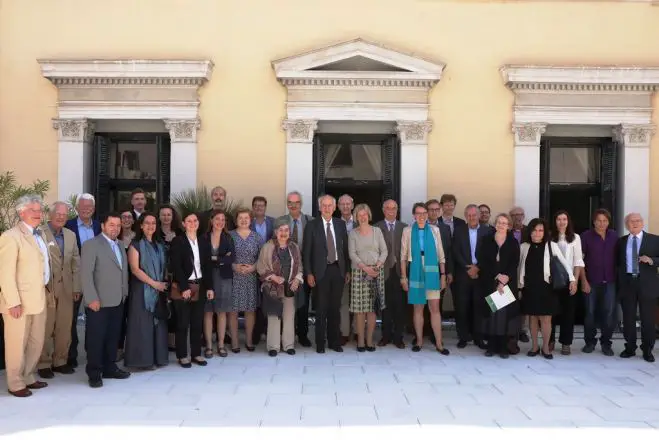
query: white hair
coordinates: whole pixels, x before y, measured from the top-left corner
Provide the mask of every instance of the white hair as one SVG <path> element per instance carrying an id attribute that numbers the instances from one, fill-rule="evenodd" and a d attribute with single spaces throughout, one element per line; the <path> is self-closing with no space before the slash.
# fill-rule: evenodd
<path id="1" fill-rule="evenodd" d="M 343 200 L 347 200 L 350 202 L 348 203 L 354 204 L 354 199 L 348 194 L 343 194 L 343 195 L 339 197 L 338 201 L 340 202 Z"/>
<path id="2" fill-rule="evenodd" d="M 92 202 L 95 206 L 95 198 L 92 194 L 86 193 L 80 193 L 76 198 L 76 207 L 78 206 L 81 200 L 88 200 Z"/>
<path id="3" fill-rule="evenodd" d="M 28 194 L 23 196 L 22 196 L 16 200 L 15 205 L 15 210 L 17 214 L 19 214 L 24 211 L 27 207 L 29 205 L 37 203 L 43 208 L 43 199 L 39 195 L 33 194 Z"/>
<path id="4" fill-rule="evenodd" d="M 471 203 L 466 206 L 464 210 L 465 214 L 471 209 L 477 209 L 475 210 L 479 211 L 479 209 L 478 205 Z"/>
<path id="5" fill-rule="evenodd" d="M 292 195 L 297 195 L 300 199 L 301 204 L 302 202 L 302 196 L 300 192 L 296 190 L 289 192 L 286 197 L 286 201 L 288 201 L 289 197 Z"/>
<path id="6" fill-rule="evenodd" d="M 69 202 L 63 201 L 55 201 L 50 205 L 49 210 L 51 213 L 56 211 L 59 206 L 65 206 L 67 210 L 68 211 L 71 207 Z"/>
<path id="7" fill-rule="evenodd" d="M 227 192 L 225 188 L 221 186 L 215 186 L 215 187 L 211 189 L 211 194 L 217 190 L 218 190 L 222 191 L 225 195 L 226 197 Z"/>
<path id="8" fill-rule="evenodd" d="M 317 198 L 319 210 L 320 209 L 322 201 L 327 198 L 331 200 L 335 206 L 336 204 L 336 200 L 334 196 L 327 194 L 323 195 L 321 195 L 318 199 Z"/>

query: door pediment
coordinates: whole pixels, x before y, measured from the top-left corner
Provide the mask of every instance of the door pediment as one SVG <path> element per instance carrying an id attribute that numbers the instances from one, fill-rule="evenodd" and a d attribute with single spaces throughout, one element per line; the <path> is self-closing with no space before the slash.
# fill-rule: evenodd
<path id="1" fill-rule="evenodd" d="M 389 85 L 397 87 L 404 86 L 412 86 L 429 88 L 439 81 L 445 67 L 444 63 L 430 61 L 415 55 L 391 49 L 359 38 L 274 61 L 272 64 L 278 79 L 286 86 L 358 86 Z M 388 80 L 392 83 L 382 82 Z"/>

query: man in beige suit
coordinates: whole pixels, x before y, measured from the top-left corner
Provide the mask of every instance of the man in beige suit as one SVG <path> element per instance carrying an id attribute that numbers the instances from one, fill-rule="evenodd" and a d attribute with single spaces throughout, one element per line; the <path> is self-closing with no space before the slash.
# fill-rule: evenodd
<path id="1" fill-rule="evenodd" d="M 69 208 L 66 202 L 58 201 L 51 206 L 50 213 L 50 220 L 47 227 L 43 228 L 44 237 L 48 245 L 51 271 L 50 281 L 46 288 L 47 317 L 46 324 L 45 341 L 38 367 L 38 373 L 41 378 L 49 379 L 54 377 L 54 372 L 62 374 L 72 374 L 76 371 L 67 364 L 68 355 L 71 338 L 70 324 L 73 318 L 73 303 L 80 297 L 81 287 L 79 270 L 80 260 L 75 234 L 64 227 L 68 217 Z"/>
<path id="2" fill-rule="evenodd" d="M 6 377 L 10 394 L 17 397 L 27 397 L 32 395 L 31 390 L 44 388 L 48 384 L 36 380 L 34 374 L 43 347 L 46 321 L 45 301 L 45 287 L 50 279 L 50 265 L 47 245 L 39 229 L 42 217 L 42 200 L 39 196 L 29 195 L 19 198 L 16 204 L 16 211 L 21 221 L 17 225 L 0 236 L 0 311 L 3 315 L 4 322 L 6 366 Z"/>

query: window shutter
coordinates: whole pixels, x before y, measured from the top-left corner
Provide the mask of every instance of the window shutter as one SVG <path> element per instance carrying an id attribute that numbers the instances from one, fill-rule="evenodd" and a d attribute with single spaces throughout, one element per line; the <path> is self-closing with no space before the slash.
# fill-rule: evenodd
<path id="1" fill-rule="evenodd" d="M 550 206 L 550 161 L 551 153 L 550 155 L 551 142 L 547 139 L 541 139 L 540 148 L 539 178 L 540 180 L 539 209 L 540 217 L 547 219 L 551 219 Z M 529 164 L 528 166 L 533 166 L 533 164 Z"/>
<path id="2" fill-rule="evenodd" d="M 601 192 L 600 201 L 600 206 L 610 212 L 612 216 L 612 228 L 616 223 L 616 213 L 617 207 L 616 192 L 617 168 L 618 162 L 617 158 L 618 154 L 618 143 L 612 140 L 605 140 L 602 145 L 600 183 Z"/>
<path id="3" fill-rule="evenodd" d="M 170 197 L 171 167 L 171 143 L 168 135 L 161 135 L 157 137 L 157 152 L 158 162 L 157 185 L 157 198 L 156 202 L 158 205 L 166 203 L 169 203 Z"/>
<path id="4" fill-rule="evenodd" d="M 94 136 L 94 153 L 95 161 L 94 165 L 95 187 L 96 209 L 95 213 L 98 218 L 112 210 L 114 207 L 110 206 L 111 201 L 110 180 L 110 171 L 109 167 L 110 161 L 110 140 L 102 136 Z"/>
<path id="5" fill-rule="evenodd" d="M 383 198 L 382 202 L 389 199 L 394 199 L 400 206 L 400 142 L 398 136 L 393 135 L 382 142 L 382 169 L 383 191 Z"/>
<path id="6" fill-rule="evenodd" d="M 312 215 L 315 217 L 319 215 L 318 207 L 316 202 L 317 198 L 324 194 L 325 194 L 325 148 L 319 136 L 316 134 L 313 140 L 313 161 L 314 165 L 313 174 L 314 190 L 312 205 Z"/>

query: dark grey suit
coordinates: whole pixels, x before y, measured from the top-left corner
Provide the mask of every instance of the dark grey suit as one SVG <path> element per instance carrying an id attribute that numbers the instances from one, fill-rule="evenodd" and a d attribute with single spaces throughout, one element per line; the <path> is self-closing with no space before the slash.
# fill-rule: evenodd
<path id="1" fill-rule="evenodd" d="M 382 231 L 387 245 L 388 257 L 385 263 L 385 301 L 386 307 L 383 312 L 382 321 L 382 338 L 384 342 L 402 343 L 405 323 L 405 312 L 406 308 L 405 295 L 402 289 L 400 281 L 400 267 L 399 260 L 402 236 L 403 229 L 409 225 L 399 221 L 395 221 L 393 231 L 389 230 L 388 222 L 385 220 L 375 223 Z"/>
<path id="2" fill-rule="evenodd" d="M 118 369 L 115 362 L 120 338 L 123 315 L 124 300 L 128 294 L 128 262 L 124 246 L 117 242 L 122 262 L 118 261 L 108 239 L 102 234 L 85 242 L 82 247 L 81 272 L 82 286 L 86 317 L 86 334 L 87 362 L 86 371 L 91 381 L 100 379 L 102 374 L 113 375 Z M 101 308 L 96 312 L 90 309 L 89 305 L 95 301 L 100 301 Z"/>

